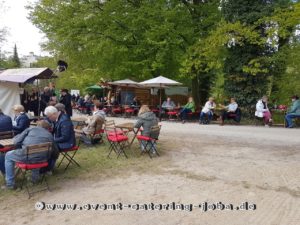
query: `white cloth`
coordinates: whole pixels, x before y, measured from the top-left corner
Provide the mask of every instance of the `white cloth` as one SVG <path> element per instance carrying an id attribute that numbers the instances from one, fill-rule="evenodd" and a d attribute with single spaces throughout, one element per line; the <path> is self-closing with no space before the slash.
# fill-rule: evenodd
<path id="1" fill-rule="evenodd" d="M 230 104 L 226 106 L 226 109 L 230 112 L 235 112 L 237 110 L 238 106 L 238 105 L 235 101 L 234 103 L 230 103 Z"/>
<path id="2" fill-rule="evenodd" d="M 258 117 L 263 118 L 263 113 L 269 111 L 267 104 L 266 102 L 266 109 L 264 109 L 264 105 L 262 100 L 259 100 L 256 105 L 256 107 L 255 116 Z"/>
<path id="3" fill-rule="evenodd" d="M 217 105 L 213 102 L 207 101 L 205 105 L 202 110 L 202 112 L 206 113 L 211 112 L 212 112 L 212 108 L 213 110 L 216 106 Z"/>

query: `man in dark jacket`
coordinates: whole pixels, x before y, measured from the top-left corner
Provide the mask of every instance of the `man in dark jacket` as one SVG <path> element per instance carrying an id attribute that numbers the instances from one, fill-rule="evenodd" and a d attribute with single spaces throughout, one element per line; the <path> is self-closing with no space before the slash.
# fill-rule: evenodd
<path id="1" fill-rule="evenodd" d="M 29 127 L 30 125 L 30 121 L 28 117 L 25 113 L 24 111 L 24 107 L 21 105 L 15 105 L 13 108 L 13 109 L 15 116 L 13 123 L 13 131 L 15 135 L 19 134 Z"/>
<path id="2" fill-rule="evenodd" d="M 65 105 L 65 109 L 67 114 L 70 118 L 72 115 L 72 96 L 69 94 L 67 89 L 62 89 L 61 92 L 61 97 L 59 101 L 61 103 Z"/>
<path id="3" fill-rule="evenodd" d="M 3 113 L 1 109 L 0 110 L 0 132 L 12 131 L 13 129 L 12 125 L 12 121 L 11 117 L 8 116 Z"/>
<path id="4" fill-rule="evenodd" d="M 46 143 L 47 142 L 53 142 L 53 137 L 48 130 L 50 126 L 46 121 L 39 121 L 36 127 L 32 127 L 25 130 L 20 134 L 14 137 L 14 144 L 18 149 L 10 151 L 5 154 L 5 171 L 1 171 L 5 173 L 6 185 L 4 188 L 10 189 L 14 188 L 15 183 L 14 179 L 15 175 L 14 168 L 15 170 L 15 162 L 27 162 L 34 163 L 41 162 L 47 160 L 49 156 L 48 152 L 44 152 L 32 154 L 27 156 L 27 152 L 26 147 L 30 145 Z M 39 170 L 32 170 L 32 181 L 36 181 L 39 176 Z"/>

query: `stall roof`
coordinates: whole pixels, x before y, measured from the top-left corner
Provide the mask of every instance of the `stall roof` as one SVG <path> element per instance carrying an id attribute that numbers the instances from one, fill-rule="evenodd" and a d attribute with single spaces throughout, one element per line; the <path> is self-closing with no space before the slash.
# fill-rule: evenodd
<path id="1" fill-rule="evenodd" d="M 53 76 L 53 72 L 51 69 L 47 68 L 21 68 L 19 69 L 8 69 L 0 73 L 0 82 L 2 81 L 6 82 L 23 83 L 27 82 L 28 80 L 37 79 L 49 79 L 57 76 Z"/>

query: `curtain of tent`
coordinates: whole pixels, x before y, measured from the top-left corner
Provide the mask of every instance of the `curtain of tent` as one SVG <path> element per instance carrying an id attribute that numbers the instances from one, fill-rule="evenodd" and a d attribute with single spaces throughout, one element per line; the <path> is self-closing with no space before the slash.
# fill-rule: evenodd
<path id="1" fill-rule="evenodd" d="M 6 82 L 0 82 L 0 107 L 4 113 L 5 114 L 11 116 L 13 116 L 12 107 L 16 104 L 20 104 L 20 91 L 18 83 Z"/>

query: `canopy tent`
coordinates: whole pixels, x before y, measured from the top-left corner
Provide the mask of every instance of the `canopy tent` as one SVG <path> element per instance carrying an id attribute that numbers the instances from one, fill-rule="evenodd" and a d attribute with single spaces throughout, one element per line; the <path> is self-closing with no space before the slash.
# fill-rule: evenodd
<path id="1" fill-rule="evenodd" d="M 27 82 L 32 81 L 35 79 L 48 79 L 56 77 L 51 69 L 47 68 L 21 68 L 19 69 L 8 69 L 4 71 L 0 74 L 0 81 L 5 81 L 17 83 L 23 83 Z"/>
<path id="2" fill-rule="evenodd" d="M 162 76 L 160 76 L 158 77 L 144 81 L 139 83 L 140 84 L 147 87 L 157 87 L 161 89 L 167 87 L 167 86 L 171 86 L 182 85 L 182 84 L 178 82 Z M 161 97 L 161 90 L 160 93 L 160 117 L 161 115 L 161 104 L 162 106 Z"/>
<path id="3" fill-rule="evenodd" d="M 9 69 L 5 70 L 0 73 L 0 94 L 1 98 L 0 101 L 0 107 L 3 111 L 5 113 L 12 116 L 12 112 L 11 110 L 13 105 L 20 104 L 20 94 L 21 90 L 19 84 L 25 83 L 32 82 L 36 79 L 49 79 L 55 77 L 52 70 L 48 68 L 21 68 L 19 69 Z"/>

